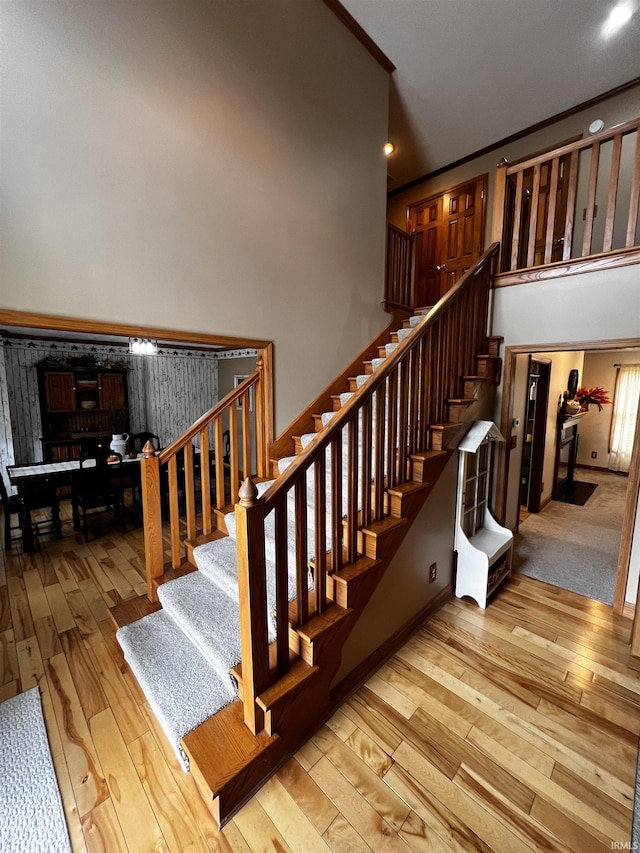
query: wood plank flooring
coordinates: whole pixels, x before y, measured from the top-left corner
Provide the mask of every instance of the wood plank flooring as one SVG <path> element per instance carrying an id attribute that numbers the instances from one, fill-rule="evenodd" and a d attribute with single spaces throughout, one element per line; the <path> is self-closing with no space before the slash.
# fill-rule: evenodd
<path id="1" fill-rule="evenodd" d="M 38 684 L 74 851 L 245 851 L 499 851 L 609 851 L 613 842 L 629 842 L 640 715 L 640 664 L 628 654 L 629 623 L 613 616 L 611 608 L 519 575 L 504 586 L 483 614 L 476 605 L 453 599 L 405 644 L 258 793 L 220 833 L 215 828 L 189 774 L 183 773 L 122 657 L 107 608 L 144 591 L 142 530 L 121 535 L 108 528 L 87 545 L 65 525 L 65 536 L 28 557 L 15 550 L 4 554 L 0 563 L 0 700 Z"/>

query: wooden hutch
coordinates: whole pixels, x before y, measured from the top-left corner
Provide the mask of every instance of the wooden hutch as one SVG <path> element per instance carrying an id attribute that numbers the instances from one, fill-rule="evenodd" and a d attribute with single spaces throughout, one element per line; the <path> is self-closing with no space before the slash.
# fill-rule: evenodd
<path id="1" fill-rule="evenodd" d="M 114 432 L 129 432 L 127 373 L 126 368 L 107 367 L 100 364 L 72 364 L 71 366 L 43 364 L 38 366 L 38 378 L 42 431 L 43 459 L 49 461 L 79 457 L 83 439 L 110 437 Z"/>

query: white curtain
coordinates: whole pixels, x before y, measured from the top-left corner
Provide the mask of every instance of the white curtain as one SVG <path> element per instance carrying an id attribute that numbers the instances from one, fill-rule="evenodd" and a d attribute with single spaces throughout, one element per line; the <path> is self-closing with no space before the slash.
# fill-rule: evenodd
<path id="1" fill-rule="evenodd" d="M 627 365 L 620 367 L 614 398 L 611 434 L 611 447 L 609 457 L 608 468 L 614 471 L 629 472 L 640 393 L 640 364 L 637 365 Z"/>

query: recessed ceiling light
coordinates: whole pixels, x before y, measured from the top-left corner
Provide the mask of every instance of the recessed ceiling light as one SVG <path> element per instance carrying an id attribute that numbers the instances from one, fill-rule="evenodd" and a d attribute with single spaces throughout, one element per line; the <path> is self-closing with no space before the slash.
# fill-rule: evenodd
<path id="1" fill-rule="evenodd" d="M 395 151 L 395 147 L 393 143 L 389 142 L 387 142 L 384 146 L 384 152 L 387 157 L 388 157 Z"/>
<path id="2" fill-rule="evenodd" d="M 635 4 L 630 0 L 624 0 L 615 5 L 611 10 L 607 18 L 602 27 L 601 33 L 604 38 L 609 38 L 616 34 L 625 24 L 629 22 L 635 11 Z"/>

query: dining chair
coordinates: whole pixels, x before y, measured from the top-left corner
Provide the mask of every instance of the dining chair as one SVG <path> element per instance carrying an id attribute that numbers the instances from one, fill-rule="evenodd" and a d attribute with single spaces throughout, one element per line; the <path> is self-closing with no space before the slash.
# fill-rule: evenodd
<path id="1" fill-rule="evenodd" d="M 133 449 L 138 453 L 142 452 L 144 446 L 149 439 L 153 444 L 156 450 L 158 450 L 162 447 L 158 435 L 148 432 L 143 431 L 143 432 L 136 433 L 131 435 L 130 439 Z"/>
<path id="2" fill-rule="evenodd" d="M 124 501 L 123 461 L 121 455 L 106 447 L 100 447 L 91 452 L 81 455 L 79 462 L 79 472 L 72 491 L 72 509 L 74 529 L 83 531 L 85 543 L 88 541 L 88 516 L 102 512 L 111 512 L 116 520 L 121 521 L 122 533 L 126 533 L 126 523 Z M 114 457 L 116 461 L 109 462 Z"/>
<path id="3" fill-rule="evenodd" d="M 12 546 L 12 541 L 16 541 L 22 538 L 23 512 L 23 507 L 18 495 L 9 495 L 4 480 L 4 476 L 0 473 L 0 496 L 2 501 L 4 520 L 4 543 L 5 550 L 11 550 Z M 17 516 L 18 523 L 14 525 L 11 524 L 11 516 Z M 13 531 L 18 531 L 17 535 L 13 534 Z"/>

